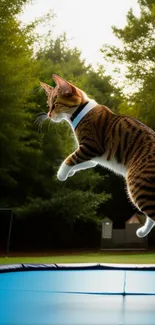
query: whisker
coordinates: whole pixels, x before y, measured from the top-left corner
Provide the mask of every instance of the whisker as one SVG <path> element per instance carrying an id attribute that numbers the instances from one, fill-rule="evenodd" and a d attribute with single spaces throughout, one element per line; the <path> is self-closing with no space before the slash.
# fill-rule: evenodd
<path id="1" fill-rule="evenodd" d="M 50 128 L 51 123 L 51 119 L 49 117 L 48 120 L 48 133 Z"/>
<path id="2" fill-rule="evenodd" d="M 40 133 L 42 132 L 42 128 L 43 124 L 42 121 L 40 121 L 38 129 L 39 129 Z"/>
<path id="3" fill-rule="evenodd" d="M 43 111 L 44 112 L 40 112 L 35 115 L 39 116 L 44 115 L 42 116 L 47 115 L 47 113 Z"/>
<path id="4" fill-rule="evenodd" d="M 41 112 L 37 114 L 37 117 L 35 121 L 34 122 L 34 127 L 35 125 L 38 129 L 38 132 L 42 132 L 42 128 L 43 124 L 45 121 L 46 120 L 48 120 L 48 116 L 47 113 L 43 112 Z"/>
<path id="5" fill-rule="evenodd" d="M 43 125 L 45 121 L 49 121 L 47 122 L 48 124 L 48 133 L 50 130 L 50 126 L 53 124 L 51 119 L 48 115 L 43 109 L 42 111 L 36 114 L 36 118 L 34 122 L 33 123 L 35 127 L 36 127 L 38 132 L 41 133 L 43 128 Z"/>
<path id="6" fill-rule="evenodd" d="M 38 132 L 40 131 L 40 121 L 38 120 L 39 121 L 35 121 L 35 126 Z"/>
<path id="7" fill-rule="evenodd" d="M 53 127 L 53 123 L 51 119 L 49 117 L 49 123 L 51 127 Z"/>
<path id="8" fill-rule="evenodd" d="M 37 116 L 36 120 L 42 120 L 40 121 L 44 120 L 43 121 L 47 119 L 48 119 L 48 115 L 46 114 L 38 116 Z"/>
<path id="9" fill-rule="evenodd" d="M 35 126 L 36 125 L 39 124 L 40 120 L 41 122 L 40 118 L 38 118 L 33 122 Z"/>

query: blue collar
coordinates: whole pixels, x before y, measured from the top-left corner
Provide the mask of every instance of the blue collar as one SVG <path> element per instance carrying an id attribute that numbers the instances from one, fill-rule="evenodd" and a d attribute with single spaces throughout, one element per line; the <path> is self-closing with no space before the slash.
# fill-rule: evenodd
<path id="1" fill-rule="evenodd" d="M 79 107 L 72 116 L 71 119 L 71 123 L 73 128 L 75 129 L 84 116 L 93 108 L 97 105 L 97 102 L 94 100 L 90 100 L 90 101 L 83 106 L 84 105 L 80 105 Z"/>

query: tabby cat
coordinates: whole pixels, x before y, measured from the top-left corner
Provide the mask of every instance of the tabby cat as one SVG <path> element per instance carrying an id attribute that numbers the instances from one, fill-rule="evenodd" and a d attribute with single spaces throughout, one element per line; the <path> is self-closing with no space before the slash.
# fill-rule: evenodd
<path id="1" fill-rule="evenodd" d="M 155 215 L 155 132 L 151 129 L 139 121 L 131 117 L 118 115 L 114 113 L 106 106 L 98 104 L 96 101 L 89 99 L 85 92 L 84 92 L 64 79 L 54 74 L 53 78 L 56 84 L 55 88 L 41 82 L 41 85 L 47 93 L 48 99 L 49 112 L 46 117 L 57 123 L 63 120 L 68 121 L 72 128 L 78 144 L 77 150 L 69 155 L 61 165 L 58 171 L 57 176 L 60 181 L 65 181 L 69 176 L 73 176 L 78 170 L 82 170 L 94 167 L 98 164 L 108 168 L 125 177 L 127 186 L 127 192 L 132 202 L 138 209 L 142 213 L 146 216 L 145 224 L 137 230 L 137 237 L 145 237 L 155 225 L 153 218 Z"/>

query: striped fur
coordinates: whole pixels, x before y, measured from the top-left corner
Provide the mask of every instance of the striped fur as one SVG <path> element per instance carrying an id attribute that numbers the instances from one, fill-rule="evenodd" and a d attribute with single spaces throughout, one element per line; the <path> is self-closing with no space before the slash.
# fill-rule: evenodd
<path id="1" fill-rule="evenodd" d="M 148 234 L 155 224 L 152 218 L 155 217 L 155 132 L 151 129 L 139 121 L 131 117 L 114 114 L 110 109 L 102 105 L 97 104 L 94 108 L 92 108 L 80 122 L 74 132 L 78 145 L 77 150 L 67 157 L 60 167 L 58 174 L 59 180 L 65 180 L 68 176 L 72 176 L 78 170 L 94 167 L 99 164 L 114 171 L 115 172 L 124 176 L 126 180 L 128 194 L 132 202 L 142 213 L 146 215 L 146 225 L 148 229 L 144 229 L 145 226 L 141 227 L 137 234 L 141 238 Z M 54 75 L 53 77 L 57 85 L 54 89 L 54 94 L 56 94 L 54 105 L 54 109 L 50 109 L 49 116 L 53 121 L 58 122 L 64 118 L 71 124 L 70 119 L 72 115 L 77 109 L 82 104 L 89 100 L 86 94 L 60 77 Z"/>

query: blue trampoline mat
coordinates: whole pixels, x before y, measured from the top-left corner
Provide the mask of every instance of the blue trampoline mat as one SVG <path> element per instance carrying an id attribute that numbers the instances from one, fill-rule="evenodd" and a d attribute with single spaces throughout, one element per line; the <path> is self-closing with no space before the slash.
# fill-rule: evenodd
<path id="1" fill-rule="evenodd" d="M 155 266 L 108 265 L 29 265 L 24 265 L 0 266 L 0 325 L 27 325 L 31 324 L 36 325 L 59 325 L 106 325 L 155 325 Z"/>

